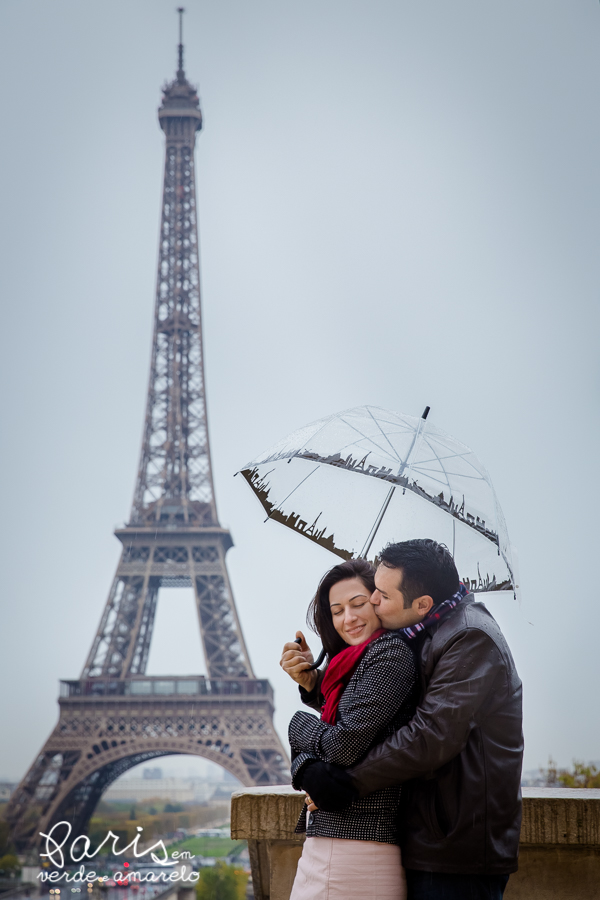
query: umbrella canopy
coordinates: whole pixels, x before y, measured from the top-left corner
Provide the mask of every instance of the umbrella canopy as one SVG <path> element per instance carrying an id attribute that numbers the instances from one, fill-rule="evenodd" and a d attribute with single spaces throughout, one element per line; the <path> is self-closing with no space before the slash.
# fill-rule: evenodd
<path id="1" fill-rule="evenodd" d="M 446 545 L 452 552 L 462 581 L 471 591 L 517 591 L 506 524 L 487 471 L 469 448 L 430 423 L 426 411 L 420 419 L 368 405 L 340 412 L 299 429 L 240 470 L 267 513 L 267 519 L 276 520 L 342 558 L 364 557 L 373 561 L 386 543 L 428 537 Z"/>

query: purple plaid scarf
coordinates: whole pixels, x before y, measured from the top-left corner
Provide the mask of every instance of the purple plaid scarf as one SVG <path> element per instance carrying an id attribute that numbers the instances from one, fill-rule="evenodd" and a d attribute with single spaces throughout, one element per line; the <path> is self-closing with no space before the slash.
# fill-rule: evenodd
<path id="1" fill-rule="evenodd" d="M 466 596 L 468 592 L 465 586 L 461 583 L 458 591 L 448 599 L 433 607 L 427 616 L 419 623 L 400 629 L 399 633 L 404 636 L 407 640 L 411 640 L 415 638 L 430 625 L 438 623 L 447 617 L 456 607 L 462 598 Z"/>

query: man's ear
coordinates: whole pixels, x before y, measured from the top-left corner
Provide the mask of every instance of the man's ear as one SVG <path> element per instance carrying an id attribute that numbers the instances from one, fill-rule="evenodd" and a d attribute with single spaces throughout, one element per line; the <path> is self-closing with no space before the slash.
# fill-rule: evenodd
<path id="1" fill-rule="evenodd" d="M 413 610 L 418 614 L 420 619 L 424 618 L 430 611 L 434 604 L 433 599 L 430 595 L 423 595 L 414 600 L 412 606 Z"/>

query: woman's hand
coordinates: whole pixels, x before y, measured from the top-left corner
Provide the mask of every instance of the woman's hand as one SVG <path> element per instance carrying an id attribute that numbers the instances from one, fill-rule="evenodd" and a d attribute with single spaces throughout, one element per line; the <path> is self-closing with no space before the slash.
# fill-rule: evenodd
<path id="1" fill-rule="evenodd" d="M 317 811 L 319 809 L 318 808 L 314 803 L 308 794 L 306 794 L 305 799 L 305 803 L 309 812 Z"/>
<path id="2" fill-rule="evenodd" d="M 314 688 L 318 677 L 316 671 L 307 671 L 314 662 L 313 656 L 306 642 L 302 632 L 296 631 L 296 637 L 301 639 L 301 643 L 289 642 L 284 645 L 280 665 L 287 674 L 304 689 L 309 692 Z"/>

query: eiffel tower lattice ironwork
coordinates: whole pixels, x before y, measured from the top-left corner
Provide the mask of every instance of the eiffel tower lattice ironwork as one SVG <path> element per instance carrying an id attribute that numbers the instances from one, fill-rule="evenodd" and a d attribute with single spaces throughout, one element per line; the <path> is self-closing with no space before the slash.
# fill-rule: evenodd
<path id="1" fill-rule="evenodd" d="M 221 765 L 246 785 L 289 782 L 286 754 L 273 726 L 273 693 L 268 681 L 254 678 L 227 575 L 225 555 L 232 543 L 229 532 L 220 526 L 216 511 L 206 413 L 194 168 L 194 140 L 203 123 L 197 93 L 184 74 L 180 17 L 179 65 L 175 79 L 164 88 L 158 119 L 167 139 L 152 357 L 143 441 L 130 522 L 115 532 L 124 547 L 96 636 L 79 680 L 61 682 L 59 722 L 10 801 L 7 816 L 17 849 L 22 853 L 35 847 L 40 833 L 67 819 L 75 835 L 84 834 L 89 818 L 106 787 L 128 769 L 144 761 L 176 753 L 200 755 Z M 193 586 L 207 670 L 207 676 L 153 677 L 145 676 L 159 587 Z"/>

